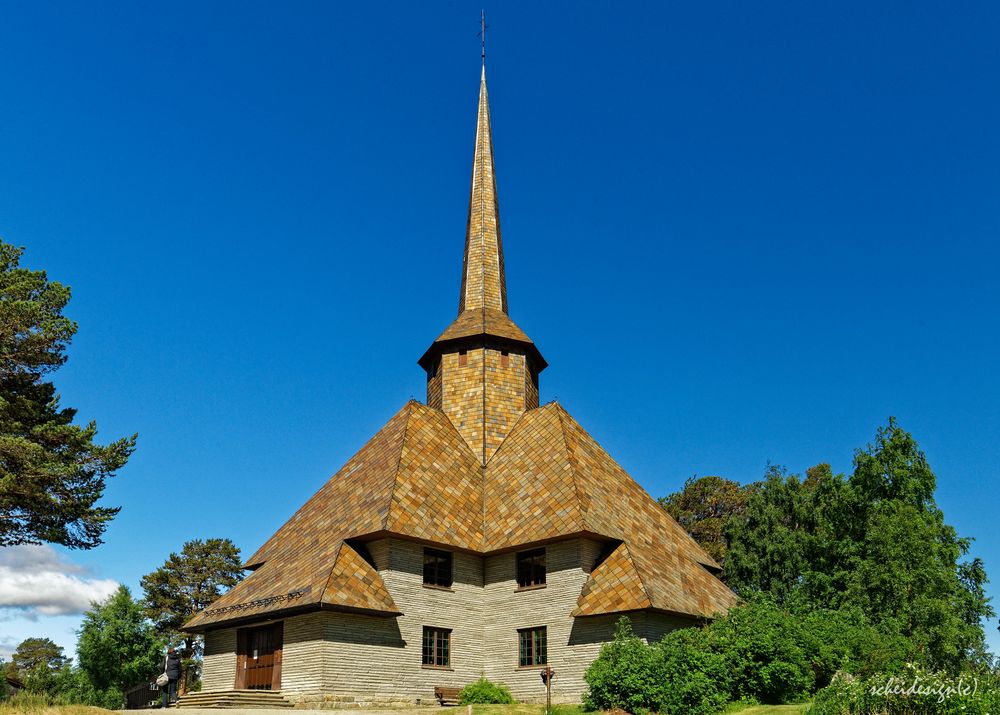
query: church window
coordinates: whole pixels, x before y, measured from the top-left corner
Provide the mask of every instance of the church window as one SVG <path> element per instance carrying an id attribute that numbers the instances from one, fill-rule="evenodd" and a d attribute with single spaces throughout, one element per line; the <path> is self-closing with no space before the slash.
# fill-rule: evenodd
<path id="1" fill-rule="evenodd" d="M 518 589 L 534 588 L 544 586 L 546 582 L 546 556 L 544 548 L 516 553 L 516 571 L 517 585 Z"/>
<path id="2" fill-rule="evenodd" d="M 423 563 L 423 583 L 427 586 L 446 588 L 450 588 L 453 582 L 452 571 L 453 555 L 449 552 L 425 547 Z"/>
<path id="3" fill-rule="evenodd" d="M 509 355 L 508 351 L 501 351 L 501 367 L 505 368 L 509 366 Z"/>
<path id="4" fill-rule="evenodd" d="M 458 362 L 459 360 L 459 366 L 463 366 L 467 365 L 468 359 L 467 351 L 462 349 L 459 353 Z"/>
<path id="5" fill-rule="evenodd" d="M 450 667 L 450 630 L 424 626 L 423 630 L 422 665 L 426 667 L 438 667 L 443 668 Z"/>
<path id="6" fill-rule="evenodd" d="M 519 643 L 519 667 L 529 667 L 543 665 L 547 665 L 547 627 L 518 629 Z"/>

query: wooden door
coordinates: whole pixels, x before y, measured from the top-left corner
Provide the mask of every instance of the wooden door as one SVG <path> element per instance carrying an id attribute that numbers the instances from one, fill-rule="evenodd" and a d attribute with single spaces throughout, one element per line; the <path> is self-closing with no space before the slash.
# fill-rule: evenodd
<path id="1" fill-rule="evenodd" d="M 237 638 L 237 674 L 235 687 L 239 689 L 262 690 L 280 690 L 282 643 L 283 630 L 282 623 L 272 625 L 238 630 Z"/>

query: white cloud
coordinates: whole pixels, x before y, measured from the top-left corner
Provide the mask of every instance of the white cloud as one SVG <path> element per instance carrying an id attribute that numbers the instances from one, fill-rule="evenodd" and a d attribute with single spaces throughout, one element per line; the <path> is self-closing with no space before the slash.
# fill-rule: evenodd
<path id="1" fill-rule="evenodd" d="M 9 661 L 19 641 L 15 637 L 0 635 L 0 659 L 4 659 L 5 661 Z"/>
<path id="2" fill-rule="evenodd" d="M 48 616 L 79 614 L 89 609 L 91 602 L 104 599 L 119 586 L 114 580 L 88 578 L 85 569 L 63 559 L 52 547 L 41 545 L 23 545 L 0 548 L 0 609 L 14 609 L 21 617 L 33 618 Z"/>

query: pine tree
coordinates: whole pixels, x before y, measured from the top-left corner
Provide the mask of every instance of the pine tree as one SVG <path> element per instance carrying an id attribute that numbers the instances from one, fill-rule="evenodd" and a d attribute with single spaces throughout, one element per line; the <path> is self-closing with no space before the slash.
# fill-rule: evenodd
<path id="1" fill-rule="evenodd" d="M 227 590 L 244 578 L 239 550 L 230 539 L 216 539 L 194 540 L 185 543 L 180 554 L 171 553 L 162 567 L 144 576 L 141 582 L 145 595 L 143 603 L 146 614 L 154 624 L 159 635 L 171 644 L 181 644 L 186 673 L 190 671 L 191 659 L 200 656 L 202 651 L 202 640 L 194 634 L 183 631 L 183 624 L 197 613 L 207 607 Z M 186 685 L 187 675 L 182 681 Z"/>
<path id="2" fill-rule="evenodd" d="M 135 448 L 136 434 L 105 445 L 96 444 L 97 424 L 75 425 L 76 409 L 61 407 L 54 385 L 42 378 L 66 362 L 65 352 L 78 326 L 62 314 L 70 298 L 70 288 L 48 279 L 44 271 L 34 271 L 19 267 L 23 250 L 0 240 L 0 546 L 50 542 L 74 548 L 91 548 L 101 543 L 101 535 L 119 509 L 95 505 L 103 494 L 106 480 L 124 466 Z"/>

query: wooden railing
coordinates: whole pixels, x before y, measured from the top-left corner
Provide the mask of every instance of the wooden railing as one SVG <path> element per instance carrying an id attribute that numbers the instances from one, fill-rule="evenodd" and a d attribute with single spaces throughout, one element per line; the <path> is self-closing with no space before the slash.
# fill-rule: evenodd
<path id="1" fill-rule="evenodd" d="M 161 703 L 162 693 L 154 678 L 136 685 L 126 691 L 126 709 L 143 709 L 159 707 Z"/>

